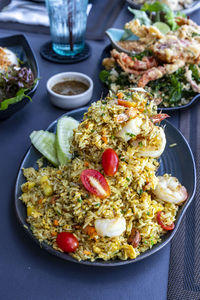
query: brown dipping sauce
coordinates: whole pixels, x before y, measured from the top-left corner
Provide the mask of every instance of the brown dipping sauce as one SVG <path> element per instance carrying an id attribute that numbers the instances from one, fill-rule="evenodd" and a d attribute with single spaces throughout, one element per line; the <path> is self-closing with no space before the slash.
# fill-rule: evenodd
<path id="1" fill-rule="evenodd" d="M 60 82 L 56 84 L 52 87 L 52 90 L 56 93 L 62 95 L 77 95 L 85 92 L 89 87 L 84 83 L 79 81 L 73 80 L 65 80 L 67 81 Z"/>

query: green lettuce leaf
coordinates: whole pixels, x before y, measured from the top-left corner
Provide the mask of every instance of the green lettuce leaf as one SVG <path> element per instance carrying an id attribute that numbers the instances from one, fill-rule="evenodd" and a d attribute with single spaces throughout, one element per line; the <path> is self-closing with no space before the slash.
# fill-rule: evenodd
<path id="1" fill-rule="evenodd" d="M 145 11 L 133 9 L 129 7 L 128 6 L 128 10 L 133 14 L 134 14 L 135 18 L 139 20 L 141 24 L 143 24 L 147 26 L 150 26 L 151 25 L 151 21 L 149 17 L 148 16 Z"/>
<path id="2" fill-rule="evenodd" d="M 5 100 L 0 103 L 0 110 L 6 110 L 10 104 L 16 103 L 20 101 L 25 97 L 27 98 L 31 101 L 32 101 L 30 97 L 24 93 L 30 89 L 20 88 L 17 92 L 15 96 L 15 97 L 10 98 Z"/>
<path id="3" fill-rule="evenodd" d="M 172 31 L 174 31 L 178 29 L 179 27 L 176 22 L 175 19 L 176 16 L 179 16 L 186 17 L 185 14 L 179 12 L 175 13 L 165 4 L 164 4 L 157 1 L 151 4 L 149 3 L 145 3 L 142 7 L 141 10 L 145 12 L 147 11 L 151 13 L 156 13 L 155 16 L 156 21 L 162 21 L 162 18 L 164 18 L 164 20 L 170 27 Z"/>
<path id="4" fill-rule="evenodd" d="M 166 13 L 172 10 L 167 6 L 167 5 L 157 1 L 151 4 L 149 3 L 144 3 L 144 4 L 141 9 L 141 10 L 147 12 L 145 11 L 154 12 L 162 12 Z"/>

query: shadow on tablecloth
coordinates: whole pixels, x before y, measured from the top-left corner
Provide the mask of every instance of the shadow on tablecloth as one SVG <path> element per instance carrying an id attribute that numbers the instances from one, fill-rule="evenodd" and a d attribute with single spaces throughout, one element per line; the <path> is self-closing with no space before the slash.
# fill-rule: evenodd
<path id="1" fill-rule="evenodd" d="M 90 13 L 88 17 L 86 36 L 86 39 L 93 40 L 103 40 L 105 36 L 105 30 L 112 26 L 113 23 L 117 17 L 123 7 L 125 0 L 103 0 L 105 1 L 99 0 L 91 0 L 92 5 L 93 5 Z M 26 32 L 31 32 L 43 34 L 49 34 L 49 28 L 45 26 L 40 26 L 30 25 L 13 22 L 0 22 L 0 28 L 5 29 L 13 30 L 13 29 Z M 8 4 L 10 0 L 3 0 L 0 4 L 0 10 L 6 5 Z"/>
<path id="2" fill-rule="evenodd" d="M 199 103 L 187 111 L 180 113 L 180 129 L 181 131 L 188 141 L 192 149 L 196 163 L 197 171 L 197 189 L 195 197 L 187 211 L 187 212 L 176 234 L 172 241 L 171 246 L 170 260 L 168 284 L 168 294 L 167 296 L 168 300 L 199 300 L 200 298 L 200 116 L 200 103 Z"/>

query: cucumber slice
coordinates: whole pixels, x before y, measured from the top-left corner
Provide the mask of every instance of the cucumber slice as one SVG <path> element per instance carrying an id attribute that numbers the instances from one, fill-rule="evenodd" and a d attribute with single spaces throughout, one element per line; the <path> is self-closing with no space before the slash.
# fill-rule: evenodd
<path id="1" fill-rule="evenodd" d="M 56 149 L 56 138 L 55 134 L 47 131 L 40 130 L 38 131 L 33 131 L 30 136 L 31 141 L 35 148 L 48 160 L 55 166 L 59 166 L 59 162 L 57 158 Z"/>
<path id="2" fill-rule="evenodd" d="M 62 165 L 66 164 L 71 158 L 72 156 L 70 152 L 69 153 L 71 141 L 73 136 L 73 129 L 77 128 L 79 124 L 79 122 L 72 118 L 67 116 L 59 119 L 57 125 L 56 138 L 56 142 L 57 156 L 60 163 Z"/>

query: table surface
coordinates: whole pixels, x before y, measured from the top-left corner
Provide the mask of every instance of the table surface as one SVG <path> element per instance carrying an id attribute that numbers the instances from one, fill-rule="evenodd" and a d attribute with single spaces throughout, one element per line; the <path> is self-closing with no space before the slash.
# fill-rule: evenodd
<path id="1" fill-rule="evenodd" d="M 92 77 L 94 84 L 93 102 L 101 97 L 102 87 L 98 77 L 100 57 L 105 46 L 109 43 L 107 39 L 103 41 L 88 41 L 92 49 L 92 54 L 90 58 L 77 64 L 63 65 L 51 63 L 41 58 L 39 48 L 51 38 L 47 35 L 26 33 L 26 37 L 34 50 L 40 69 L 40 80 L 38 88 L 33 98 L 33 102 L 29 104 L 10 118 L 2 122 L 0 128 L 0 138 L 1 142 L 0 153 L 0 163 L 1 167 L 0 176 L 1 203 L 0 216 L 1 221 L 0 232 L 1 239 L 0 256 L 0 299 L 13 299 L 17 300 L 26 299 L 68 299 L 72 300 L 83 299 L 116 299 L 146 299 L 150 300 L 157 299 L 166 299 L 167 293 L 168 272 L 170 252 L 170 244 L 152 256 L 140 262 L 118 267 L 105 268 L 97 267 L 90 267 L 68 262 L 53 256 L 39 247 L 25 233 L 17 221 L 14 208 L 14 189 L 17 173 L 22 159 L 30 144 L 29 134 L 34 130 L 45 129 L 54 120 L 66 112 L 51 105 L 46 90 L 46 83 L 49 77 L 57 73 L 65 71 L 75 71 L 82 72 Z M 112 26 L 119 28 L 133 16 L 124 8 Z M 0 25 L 0 36 L 6 36 L 19 33 L 20 32 L 1 29 Z M 173 113 L 170 121 L 178 127 L 179 113 Z"/>

